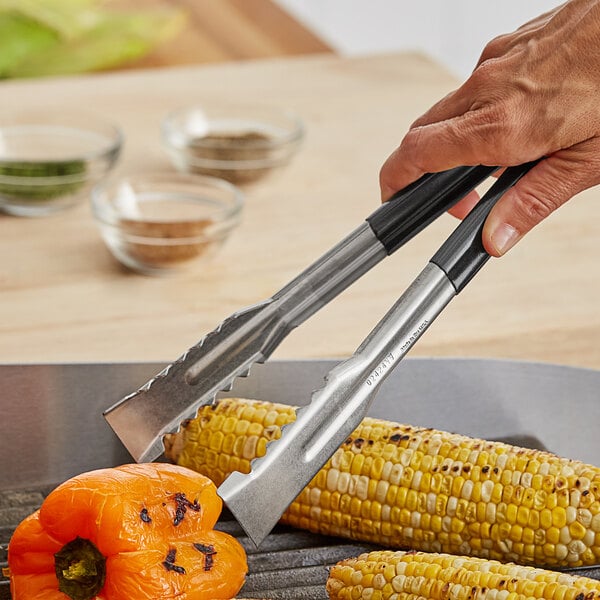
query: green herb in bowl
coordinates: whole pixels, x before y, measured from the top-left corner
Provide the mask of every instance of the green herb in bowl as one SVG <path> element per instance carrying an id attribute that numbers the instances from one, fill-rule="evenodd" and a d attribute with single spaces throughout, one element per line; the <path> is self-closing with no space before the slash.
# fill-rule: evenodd
<path id="1" fill-rule="evenodd" d="M 71 194 L 78 191 L 85 183 L 86 163 L 82 160 L 72 160 L 68 161 L 34 161 L 0 162 L 0 195 L 13 197 L 31 201 L 43 201 Z"/>
<path id="2" fill-rule="evenodd" d="M 82 202 L 87 198 L 92 187 L 105 178 L 118 160 L 123 141 L 123 136 L 119 127 L 89 114 L 73 111 L 67 113 L 21 114 L 1 114 L 0 120 L 0 210 L 16 216 L 43 216 L 61 211 Z"/>

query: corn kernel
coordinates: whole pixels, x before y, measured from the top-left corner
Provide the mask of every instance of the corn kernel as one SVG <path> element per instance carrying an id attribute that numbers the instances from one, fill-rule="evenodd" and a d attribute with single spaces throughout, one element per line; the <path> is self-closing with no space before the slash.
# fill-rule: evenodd
<path id="1" fill-rule="evenodd" d="M 462 498 L 457 500 L 455 508 L 452 515 L 461 520 L 465 520 L 468 506 L 468 502 Z"/>
<path id="2" fill-rule="evenodd" d="M 411 487 L 411 483 L 414 475 L 414 470 L 410 467 L 405 467 L 400 483 L 403 487 L 409 488 Z"/>
<path id="3" fill-rule="evenodd" d="M 507 506 L 506 513 L 506 519 L 509 523 L 514 524 L 517 522 L 517 506 L 514 504 L 510 504 Z"/>
<path id="4" fill-rule="evenodd" d="M 568 530 L 570 535 L 573 539 L 580 540 L 585 537 L 587 531 L 584 525 L 576 521 L 572 523 L 568 526 Z"/>
<path id="5" fill-rule="evenodd" d="M 420 489 L 421 485 L 421 480 L 423 477 L 423 472 L 419 470 L 418 466 L 415 470 L 412 480 L 410 483 L 410 487 L 414 490 L 416 490 Z"/>
<path id="6" fill-rule="evenodd" d="M 411 511 L 417 510 L 418 502 L 418 495 L 416 491 L 412 489 L 409 489 L 406 498 L 405 506 Z"/>
<path id="7" fill-rule="evenodd" d="M 448 497 L 443 495 L 439 495 L 436 499 L 436 505 L 435 514 L 441 517 L 447 513 L 447 509 Z"/>
<path id="8" fill-rule="evenodd" d="M 587 529 L 591 528 L 592 522 L 592 514 L 590 510 L 586 508 L 580 508 L 577 510 L 576 521 L 580 524 Z"/>
<path id="9" fill-rule="evenodd" d="M 566 509 L 570 505 L 569 496 L 569 490 L 564 488 L 557 490 L 556 494 L 557 506 Z"/>
<path id="10" fill-rule="evenodd" d="M 452 487 L 454 482 L 454 478 L 450 475 L 446 475 L 443 477 L 442 484 L 440 490 L 440 494 L 448 496 L 452 495 Z"/>
<path id="11" fill-rule="evenodd" d="M 443 482 L 443 476 L 440 472 L 435 472 L 432 476 L 430 486 L 430 491 L 436 494 L 440 493 Z"/>
<path id="12" fill-rule="evenodd" d="M 455 477 L 453 481 L 452 486 L 451 492 L 454 497 L 460 498 L 461 494 L 461 491 L 465 481 L 463 477 L 459 476 Z"/>
<path id="13" fill-rule="evenodd" d="M 431 519 L 431 521 L 430 525 L 433 532 L 438 533 L 442 531 L 442 518 L 438 515 L 433 515 Z"/>
<path id="14" fill-rule="evenodd" d="M 495 505 L 496 504 L 500 503 L 502 496 L 502 488 L 503 490 L 501 483 L 497 482 L 494 485 L 491 498 L 491 503 L 492 501 Z"/>
<path id="15" fill-rule="evenodd" d="M 332 468 L 327 472 L 327 483 L 326 481 L 327 490 L 331 492 L 337 491 L 338 487 L 337 488 L 337 483 L 339 476 L 339 470 Z"/>
<path id="16" fill-rule="evenodd" d="M 410 523 L 411 515 L 411 511 L 405 508 L 400 510 L 399 519 L 398 519 L 400 524 L 404 526 L 408 526 Z"/>
<path id="17" fill-rule="evenodd" d="M 509 536 L 512 541 L 515 542 L 520 542 L 522 541 L 523 529 L 520 525 L 514 524 L 511 528 Z"/>
<path id="18" fill-rule="evenodd" d="M 552 522 L 553 526 L 558 528 L 562 527 L 567 524 L 566 512 L 563 507 L 557 506 L 552 512 Z"/>

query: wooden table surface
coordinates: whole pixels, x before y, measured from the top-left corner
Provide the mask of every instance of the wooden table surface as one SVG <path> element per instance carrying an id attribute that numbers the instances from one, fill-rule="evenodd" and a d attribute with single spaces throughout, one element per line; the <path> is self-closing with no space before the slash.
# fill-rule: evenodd
<path id="1" fill-rule="evenodd" d="M 296 110 L 305 119 L 307 134 L 298 156 L 289 166 L 247 189 L 243 223 L 214 260 L 193 273 L 172 278 L 149 278 L 129 272 L 115 262 L 103 245 L 87 205 L 47 218 L 0 217 L 0 363 L 173 360 L 232 312 L 270 296 L 354 228 L 379 205 L 378 169 L 412 120 L 457 83 L 441 68 L 419 55 L 399 54 L 357 58 L 342 58 L 329 55 L 126 72 L 71 78 L 1 83 L 0 110 L 45 106 L 67 111 L 84 107 L 121 124 L 127 139 L 118 173 L 166 171 L 172 169 L 159 141 L 159 122 L 166 111 L 183 104 L 233 100 L 278 105 Z M 600 368 L 600 270 L 597 251 L 600 228 L 600 188 L 583 193 L 540 226 L 502 260 L 492 260 L 432 326 L 412 352 L 413 356 L 475 356 L 514 358 Z M 394 256 L 387 259 L 295 331 L 276 350 L 274 358 L 344 357 L 352 352 L 420 270 L 457 222 L 446 214 Z"/>

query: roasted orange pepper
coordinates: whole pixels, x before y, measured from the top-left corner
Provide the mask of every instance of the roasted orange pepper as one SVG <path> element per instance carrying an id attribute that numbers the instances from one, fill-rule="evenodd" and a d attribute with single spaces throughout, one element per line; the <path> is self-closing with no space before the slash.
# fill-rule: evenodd
<path id="1" fill-rule="evenodd" d="M 151 463 L 125 466 L 88 472 L 68 480 L 50 493 L 39 510 L 24 520 L 16 529 L 9 543 L 8 558 L 12 600 L 131 600 L 142 599 L 215 600 L 233 598 L 244 583 L 247 567 L 245 552 L 236 539 L 213 528 L 223 507 L 215 486 L 208 478 L 182 467 L 168 464 Z"/>

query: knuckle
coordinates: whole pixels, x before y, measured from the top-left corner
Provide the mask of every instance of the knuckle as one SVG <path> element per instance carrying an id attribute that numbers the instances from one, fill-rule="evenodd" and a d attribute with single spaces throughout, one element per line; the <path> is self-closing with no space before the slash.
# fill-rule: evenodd
<path id="1" fill-rule="evenodd" d="M 526 231 L 548 217 L 553 212 L 580 192 L 595 185 L 600 182 L 600 177 L 595 172 L 590 172 L 588 160 L 582 160 L 582 156 L 572 150 L 566 152 L 561 156 L 554 156 L 541 162 L 518 184 L 513 189 L 513 195 L 511 199 L 511 208 L 516 223 L 523 226 Z M 600 156 L 596 157 L 600 164 Z M 583 153 L 588 158 L 587 153 Z"/>
<path id="2" fill-rule="evenodd" d="M 506 45 L 507 35 L 503 34 L 496 37 L 492 39 L 487 43 L 482 52 L 480 60 L 481 64 L 504 53 Z"/>
<path id="3" fill-rule="evenodd" d="M 427 170 L 427 163 L 428 153 L 423 151 L 423 147 L 424 131 L 423 127 L 415 127 L 408 132 L 404 138 L 399 149 L 405 157 L 410 157 L 410 161 L 417 170 L 424 172 Z"/>
<path id="4" fill-rule="evenodd" d="M 399 161 L 398 152 L 398 148 L 392 152 L 392 153 L 382 165 L 379 172 L 379 183 L 381 188 L 387 192 L 387 188 L 392 187 L 395 173 Z"/>
<path id="5" fill-rule="evenodd" d="M 422 174 L 418 169 L 411 155 L 407 155 L 402 144 L 394 150 L 380 168 L 379 175 L 379 184 L 383 197 L 387 199 L 395 192 L 417 178 Z"/>
<path id="6" fill-rule="evenodd" d="M 524 224 L 533 226 L 545 219 L 564 203 L 570 196 L 569 192 L 563 189 L 556 189 L 550 190 L 546 189 L 534 190 L 523 189 L 515 196 L 514 207 L 514 212 L 517 219 Z"/>
<path id="7" fill-rule="evenodd" d="M 482 90 L 488 89 L 492 82 L 495 82 L 498 77 L 498 62 L 496 58 L 490 57 L 478 65 L 469 78 L 472 85 L 476 88 Z"/>
<path id="8" fill-rule="evenodd" d="M 513 124 L 512 113 L 507 102 L 500 100 L 494 100 L 483 107 L 479 109 L 479 118 L 482 126 L 484 126 L 491 132 L 497 135 L 511 133 L 514 126 Z"/>
<path id="9" fill-rule="evenodd" d="M 477 116 L 473 123 L 471 134 L 473 141 L 482 157 L 502 165 L 511 164 L 516 135 L 518 135 L 518 128 L 513 122 L 510 111 L 504 102 L 495 102 L 476 109 Z"/>

